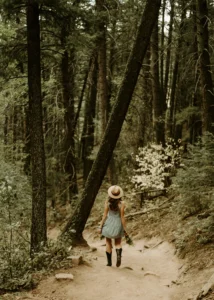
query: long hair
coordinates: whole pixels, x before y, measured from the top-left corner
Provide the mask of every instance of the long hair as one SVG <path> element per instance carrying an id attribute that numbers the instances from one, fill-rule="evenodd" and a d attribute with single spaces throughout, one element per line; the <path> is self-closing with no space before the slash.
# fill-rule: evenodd
<path id="1" fill-rule="evenodd" d="M 119 203 L 121 202 L 121 198 L 117 199 L 116 199 L 109 197 L 108 201 L 110 210 L 116 211 L 119 210 Z"/>

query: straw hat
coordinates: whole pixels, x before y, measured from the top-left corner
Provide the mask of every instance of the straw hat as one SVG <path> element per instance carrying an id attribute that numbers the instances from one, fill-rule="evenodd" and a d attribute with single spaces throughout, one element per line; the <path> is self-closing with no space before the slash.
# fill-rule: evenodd
<path id="1" fill-rule="evenodd" d="M 116 185 L 111 186 L 108 190 L 108 194 L 111 198 L 116 199 L 118 199 L 122 197 L 123 196 L 123 192 L 122 188 Z"/>

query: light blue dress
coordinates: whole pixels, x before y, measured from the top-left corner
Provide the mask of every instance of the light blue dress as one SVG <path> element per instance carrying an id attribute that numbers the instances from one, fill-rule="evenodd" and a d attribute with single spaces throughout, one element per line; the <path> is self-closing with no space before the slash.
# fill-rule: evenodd
<path id="1" fill-rule="evenodd" d="M 124 236 L 124 234 L 123 226 L 121 220 L 120 206 L 119 209 L 115 211 L 109 209 L 106 221 L 105 222 L 102 229 L 102 235 L 108 238 L 113 238 L 111 239 L 120 238 Z"/>

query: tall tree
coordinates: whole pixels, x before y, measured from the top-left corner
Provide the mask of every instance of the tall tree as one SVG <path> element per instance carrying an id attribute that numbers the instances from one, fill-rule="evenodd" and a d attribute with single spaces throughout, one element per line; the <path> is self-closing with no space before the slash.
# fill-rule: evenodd
<path id="1" fill-rule="evenodd" d="M 209 45 L 209 31 L 208 27 L 209 21 L 209 16 L 207 0 L 196 0 L 197 14 L 197 27 L 198 49 L 198 53 L 200 61 L 200 68 L 201 90 L 203 104 L 202 121 L 203 128 L 203 132 L 208 131 L 214 133 L 214 92 L 213 87 L 211 67 Z"/>
<path id="2" fill-rule="evenodd" d="M 75 119 L 74 102 L 74 96 L 75 74 L 75 59 L 76 53 L 75 48 L 72 44 L 71 49 L 68 48 L 67 41 L 69 34 L 69 30 L 72 30 L 72 33 L 75 29 L 75 20 L 70 20 L 71 16 L 67 16 L 63 22 L 61 34 L 61 40 L 63 51 L 62 59 L 61 64 L 62 80 L 63 94 L 63 102 L 65 110 L 65 114 L 64 118 L 66 127 L 65 129 L 64 152 L 64 159 L 63 166 L 67 177 L 69 196 L 69 201 L 71 201 L 73 195 L 78 193 L 76 174 L 75 149 L 75 143 L 74 138 L 75 132 L 74 123 Z"/>
<path id="3" fill-rule="evenodd" d="M 165 107 L 164 102 L 163 91 L 161 87 L 160 77 L 159 66 L 159 37 L 158 22 L 156 22 L 151 38 L 151 64 L 152 84 L 153 106 L 153 119 L 155 138 L 156 143 L 160 144 L 165 144 L 165 132 L 164 128 L 165 128 L 163 112 Z"/>
<path id="4" fill-rule="evenodd" d="M 164 52 L 165 33 L 165 23 L 166 5 L 166 0 L 163 0 L 162 7 L 162 14 L 161 31 L 161 44 L 160 42 L 161 48 L 160 66 L 160 75 L 161 81 L 160 79 L 161 84 L 161 88 L 163 92 L 164 90 L 164 54 L 165 50 Z"/>
<path id="5" fill-rule="evenodd" d="M 173 31 L 174 15 L 174 10 L 175 2 L 174 0 L 170 0 L 170 7 L 171 5 L 170 12 L 169 30 L 167 44 L 166 58 L 165 67 L 164 89 L 164 94 L 167 99 L 168 89 L 169 71 L 170 69 L 171 53 L 172 35 Z"/>
<path id="6" fill-rule="evenodd" d="M 171 90 L 170 97 L 168 114 L 167 123 L 167 133 L 168 137 L 174 138 L 175 124 L 176 103 L 176 90 L 178 77 L 179 67 L 180 58 L 183 40 L 184 24 L 184 23 L 186 16 L 186 1 L 182 0 L 181 7 L 181 19 L 179 27 L 179 33 L 177 45 L 174 62 L 172 78 Z"/>
<path id="7" fill-rule="evenodd" d="M 94 162 L 90 173 L 86 182 L 85 187 L 80 200 L 74 212 L 74 213 L 68 221 L 62 232 L 62 236 L 68 236 L 74 239 L 82 239 L 82 233 L 89 215 L 94 203 L 97 194 L 105 174 L 114 149 L 116 144 L 124 121 L 141 68 L 142 62 L 145 55 L 146 51 L 154 25 L 157 20 L 161 2 L 160 0 L 151 1 L 147 0 L 145 9 L 141 19 L 132 51 L 129 58 L 127 66 L 121 86 L 119 90 L 118 95 L 111 113 L 106 129 L 101 145 L 96 158 Z"/>
<path id="8" fill-rule="evenodd" d="M 97 62 L 97 51 L 94 51 L 92 55 L 90 66 L 89 79 L 89 94 L 86 100 L 85 109 L 85 113 L 83 129 L 81 141 L 81 145 L 82 149 L 81 153 L 83 162 L 83 174 L 84 182 L 86 181 L 89 173 L 91 169 L 93 162 L 92 158 L 90 157 L 92 153 L 94 145 L 94 139 L 95 125 L 94 123 L 96 106 L 97 92 L 97 69 L 98 71 Z"/>
<path id="9" fill-rule="evenodd" d="M 190 143 L 194 144 L 197 141 L 198 137 L 202 135 L 202 124 L 201 115 L 197 114 L 198 115 L 195 114 L 190 117 Z M 197 31 L 197 21 L 196 8 L 196 4 L 194 1 L 192 4 L 192 11 L 193 25 L 194 39 L 193 44 L 194 62 L 194 66 L 198 66 L 198 58 Z M 195 88 L 193 93 L 192 98 L 191 106 L 198 108 L 199 111 L 201 111 L 201 104 L 202 106 L 201 99 L 199 89 Z M 194 75 L 196 86 L 200 79 L 199 67 L 198 67 L 194 71 Z"/>
<path id="10" fill-rule="evenodd" d="M 107 24 L 105 15 L 106 9 L 106 1 L 104 0 L 96 0 L 96 6 L 98 14 L 98 41 L 97 39 L 98 47 L 98 78 L 99 92 L 101 107 L 101 113 L 102 131 L 102 135 L 104 134 L 107 122 L 107 118 L 108 98 L 108 92 L 107 71 L 107 67 L 106 38 Z"/>
<path id="11" fill-rule="evenodd" d="M 28 64 L 28 77 L 29 99 L 29 113 L 30 135 L 31 158 L 32 166 L 32 214 L 31 237 L 31 254 L 36 251 L 39 251 L 47 239 L 46 230 L 46 179 L 45 156 L 44 148 L 43 129 L 42 106 L 41 81 L 40 52 L 40 35 L 39 6 L 37 1 L 33 0 L 27 0 L 27 42 Z"/>

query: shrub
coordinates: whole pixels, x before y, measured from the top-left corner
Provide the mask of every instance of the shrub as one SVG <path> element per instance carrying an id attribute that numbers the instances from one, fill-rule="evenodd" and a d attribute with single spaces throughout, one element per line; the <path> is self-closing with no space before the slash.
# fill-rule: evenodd
<path id="1" fill-rule="evenodd" d="M 135 189 L 143 191 L 143 192 L 153 190 L 164 190 L 170 183 L 170 177 L 174 175 L 176 169 L 180 164 L 181 153 L 181 149 L 180 145 L 176 145 L 173 141 L 169 141 L 164 148 L 162 145 L 151 144 L 143 148 L 139 148 L 138 156 L 137 154 L 136 159 L 136 163 L 137 167 L 131 180 L 135 187 Z"/>
<path id="2" fill-rule="evenodd" d="M 30 222 L 31 194 L 30 185 L 26 176 L 21 174 L 19 168 L 12 164 L 6 163 L 2 160 L 0 167 L 0 229 L 0 288 L 14 287 L 14 282 L 15 278 L 23 277 L 23 274 L 27 271 L 27 267 L 29 256 L 29 244 L 30 246 L 29 237 Z"/>
<path id="3" fill-rule="evenodd" d="M 176 175 L 173 179 L 173 184 L 174 188 L 178 191 L 180 195 L 180 199 L 178 207 L 178 212 L 184 216 L 192 215 L 206 208 L 211 208 L 213 205 L 212 197 L 213 199 L 214 175 L 214 135 L 206 133 L 202 138 L 201 137 L 195 145 L 188 145 L 187 152 L 186 156 L 182 160 L 182 168 L 179 169 Z"/>

